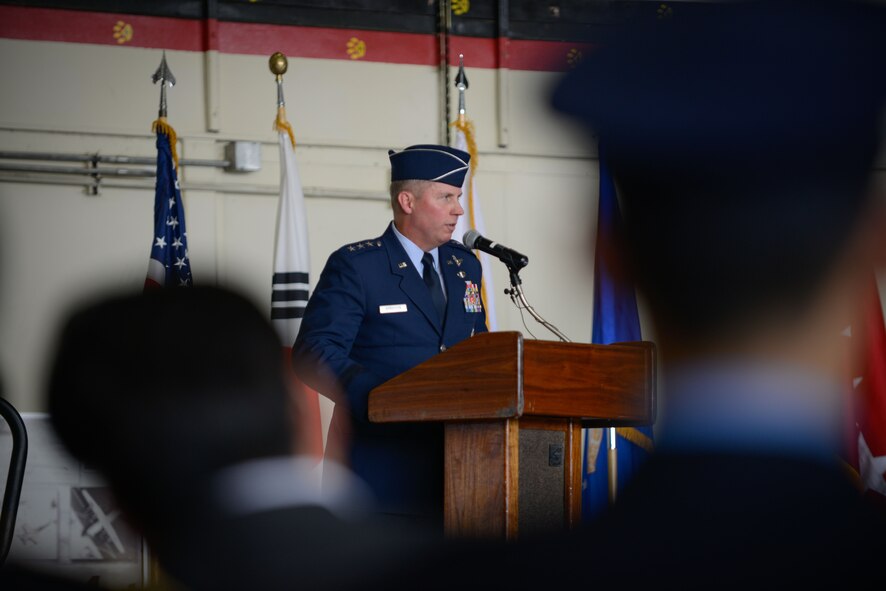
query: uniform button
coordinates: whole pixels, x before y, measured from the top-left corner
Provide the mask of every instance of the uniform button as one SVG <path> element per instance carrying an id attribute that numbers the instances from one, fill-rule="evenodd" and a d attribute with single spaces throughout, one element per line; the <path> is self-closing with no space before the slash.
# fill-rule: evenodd
<path id="1" fill-rule="evenodd" d="M 441 344 L 439 350 L 441 352 L 445 352 L 447 348 L 446 348 L 445 344 Z"/>

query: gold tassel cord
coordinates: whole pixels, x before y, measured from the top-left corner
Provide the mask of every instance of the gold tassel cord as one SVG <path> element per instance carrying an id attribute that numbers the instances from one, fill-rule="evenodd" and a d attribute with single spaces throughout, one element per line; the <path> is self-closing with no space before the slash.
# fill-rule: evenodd
<path id="1" fill-rule="evenodd" d="M 296 144 L 294 136 L 294 132 L 291 125 L 286 118 L 285 107 L 280 106 L 278 109 L 277 116 L 274 123 L 274 129 L 279 132 L 285 131 L 288 135 L 290 139 L 292 147 L 295 148 Z"/>
<path id="2" fill-rule="evenodd" d="M 165 117 L 161 117 L 152 123 L 152 132 L 163 134 L 167 136 L 169 141 L 172 156 L 176 170 L 178 169 L 179 161 L 177 151 L 177 137 L 174 128 L 170 125 Z"/>
<path id="3" fill-rule="evenodd" d="M 635 428 L 617 428 L 616 431 L 619 436 L 643 449 L 648 453 L 652 453 L 654 450 L 654 444 L 651 438 L 637 429 Z"/>
<path id="4" fill-rule="evenodd" d="M 470 227 L 476 229 L 476 225 L 474 213 L 474 206 L 473 183 L 476 166 L 478 161 L 477 146 L 475 136 L 475 130 L 473 122 L 465 118 L 461 117 L 450 125 L 461 131 L 464 135 L 470 157 L 469 166 L 470 177 L 471 181 L 468 185 L 467 201 Z M 488 297 L 485 282 L 481 286 L 481 299 L 484 303 L 488 301 Z M 487 315 L 486 320 L 487 329 L 490 329 L 490 320 Z"/>
<path id="5" fill-rule="evenodd" d="M 475 130 L 473 122 L 468 119 L 462 119 L 460 118 L 449 125 L 461 131 L 465 136 L 468 152 L 470 154 L 471 158 L 469 165 L 472 178 L 473 177 L 478 160 L 478 153 L 475 135 Z"/>
<path id="6" fill-rule="evenodd" d="M 469 164 L 470 182 L 467 187 L 468 191 L 467 199 L 469 216 L 469 223 L 471 228 L 476 228 L 476 223 L 474 213 L 474 204 L 473 185 L 475 170 L 478 158 L 474 126 L 472 121 L 461 118 L 451 124 L 464 134 L 470 158 Z M 483 295 L 485 300 L 485 292 Z"/>

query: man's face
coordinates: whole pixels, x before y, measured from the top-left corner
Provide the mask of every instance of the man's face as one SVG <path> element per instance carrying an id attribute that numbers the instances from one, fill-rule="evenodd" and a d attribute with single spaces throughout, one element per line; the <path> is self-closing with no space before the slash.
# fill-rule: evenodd
<path id="1" fill-rule="evenodd" d="M 459 216 L 465 212 L 458 200 L 462 193 L 461 189 L 444 183 L 434 182 L 427 182 L 420 193 L 414 197 L 408 223 L 411 231 L 409 237 L 414 243 L 425 251 L 429 251 L 451 240 Z"/>

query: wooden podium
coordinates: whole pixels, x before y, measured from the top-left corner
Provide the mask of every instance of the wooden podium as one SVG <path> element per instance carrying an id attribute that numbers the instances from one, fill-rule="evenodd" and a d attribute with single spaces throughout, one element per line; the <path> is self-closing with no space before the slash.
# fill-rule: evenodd
<path id="1" fill-rule="evenodd" d="M 517 539 L 518 532 L 531 533 L 576 525 L 581 519 L 581 428 L 644 425 L 654 422 L 656 369 L 654 344 L 648 342 L 596 345 L 527 340 L 517 331 L 478 334 L 372 390 L 369 399 L 369 419 L 379 423 L 439 421 L 445 423 L 444 527 L 448 536 Z"/>

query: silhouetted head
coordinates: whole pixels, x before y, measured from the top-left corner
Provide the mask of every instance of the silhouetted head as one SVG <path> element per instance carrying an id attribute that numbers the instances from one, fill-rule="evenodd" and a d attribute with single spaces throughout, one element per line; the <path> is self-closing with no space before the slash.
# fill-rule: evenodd
<path id="1" fill-rule="evenodd" d="M 50 373 L 48 392 L 50 417 L 63 442 L 77 458 L 105 475 L 122 505 L 148 538 L 175 531 L 169 526 L 177 520 L 196 519 L 206 505 L 211 478 L 220 468 L 253 459 L 292 453 L 290 411 L 280 344 L 268 321 L 246 300 L 229 292 L 211 288 L 163 290 L 110 297 L 82 307 L 72 314 L 60 334 Z"/>
<path id="2" fill-rule="evenodd" d="M 886 78 L 886 21 L 879 7 L 840 1 L 836 2 L 741 2 L 686 6 L 665 22 L 621 28 L 558 87 L 554 99 L 555 107 L 580 119 L 595 133 L 618 186 L 624 210 L 626 249 L 635 276 L 663 333 L 697 343 L 744 328 L 770 314 L 789 316 L 801 312 L 844 248 L 871 201 L 870 175 L 878 144 Z"/>

